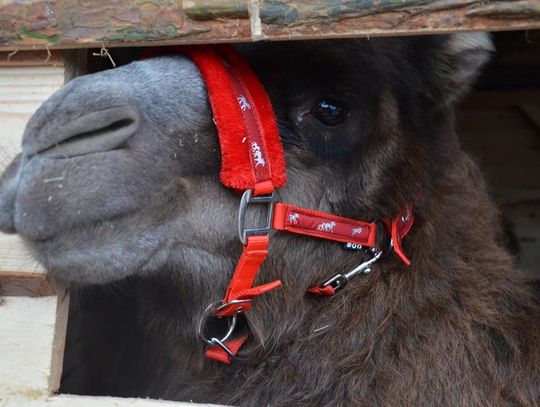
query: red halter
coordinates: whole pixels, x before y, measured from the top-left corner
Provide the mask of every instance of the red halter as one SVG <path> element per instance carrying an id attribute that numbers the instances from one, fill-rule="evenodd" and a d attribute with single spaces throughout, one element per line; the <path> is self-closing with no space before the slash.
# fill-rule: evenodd
<path id="1" fill-rule="evenodd" d="M 286 180 L 284 154 L 271 103 L 262 85 L 244 59 L 231 46 L 220 46 L 174 47 L 173 52 L 187 54 L 197 65 L 205 82 L 219 137 L 222 159 L 220 179 L 225 186 L 244 192 L 240 203 L 239 216 L 239 235 L 244 248 L 223 300 L 208 307 L 200 322 L 199 335 L 207 345 L 206 357 L 229 364 L 246 340 L 248 335 L 234 336 L 237 316 L 249 310 L 255 297 L 282 285 L 280 280 L 253 287 L 255 278 L 268 253 L 269 238 L 271 229 L 285 231 L 345 243 L 349 248 L 363 250 L 369 255 L 369 259 L 347 273 L 338 274 L 321 284 L 310 287 L 307 292 L 317 295 L 331 296 L 344 287 L 351 278 L 358 274 L 369 272 L 371 265 L 392 249 L 406 265 L 411 264 L 402 249 L 402 239 L 410 230 L 415 219 L 409 204 L 393 218 L 386 219 L 379 223 L 365 222 L 280 203 L 276 190 L 284 185 Z M 256 228 L 246 228 L 245 215 L 249 204 L 262 204 L 268 206 L 267 224 Z M 220 338 L 206 336 L 205 329 L 207 320 L 212 317 L 227 318 L 229 322 L 228 331 Z M 145 57 L 172 52 L 171 48 L 151 50 Z M 389 248 L 380 249 L 381 234 L 386 235 Z"/>

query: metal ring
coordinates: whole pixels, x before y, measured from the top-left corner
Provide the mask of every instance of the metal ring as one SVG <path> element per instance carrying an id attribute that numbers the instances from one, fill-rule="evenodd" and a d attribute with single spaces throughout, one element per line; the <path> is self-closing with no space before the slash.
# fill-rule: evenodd
<path id="1" fill-rule="evenodd" d="M 208 305 L 203 314 L 199 322 L 197 330 L 197 334 L 201 341 L 211 346 L 216 344 L 215 339 L 222 343 L 226 341 L 232 334 L 236 326 L 237 320 L 237 315 L 228 316 L 228 329 L 224 336 L 221 339 L 213 337 L 211 338 L 207 338 L 204 333 L 205 324 L 208 319 L 219 307 L 217 301 Z"/>

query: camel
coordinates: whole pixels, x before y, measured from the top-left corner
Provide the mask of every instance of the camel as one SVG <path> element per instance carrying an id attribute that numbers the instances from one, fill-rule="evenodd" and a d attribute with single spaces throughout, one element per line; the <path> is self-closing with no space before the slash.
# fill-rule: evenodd
<path id="1" fill-rule="evenodd" d="M 204 82 L 196 65 L 182 53 L 145 59 L 112 69 L 76 78 L 46 101 L 28 123 L 21 152 L 0 179 L 0 231 L 20 234 L 37 260 L 47 268 L 51 278 L 85 286 L 124 284 L 133 296 L 133 313 L 125 312 L 142 342 L 136 351 L 127 346 L 128 336 L 98 349 L 119 354 L 128 347 L 127 358 L 143 369 L 108 371 L 105 366 L 98 376 L 131 377 L 130 395 L 244 406 L 329 406 L 538 405 L 540 401 L 540 313 L 538 283 L 517 269 L 503 242 L 499 216 L 476 162 L 460 148 L 454 125 L 454 109 L 494 50 L 488 36 L 479 32 L 437 36 L 246 44 L 237 46 L 261 80 L 272 102 L 287 163 L 288 182 L 280 191 L 283 202 L 354 219 L 383 219 L 394 216 L 405 204 L 412 203 L 415 221 L 403 244 L 410 266 L 391 253 L 330 298 L 307 294 L 308 288 L 363 262 L 363 252 L 343 249 L 343 244 L 274 231 L 267 259 L 256 278 L 260 283 L 281 279 L 283 285 L 257 298 L 240 323 L 250 337 L 229 365 L 206 359 L 195 329 L 208 304 L 222 298 L 242 250 L 235 230 L 239 195 L 219 183 L 220 150 Z M 99 336 L 99 323 L 84 334 L 90 339 Z M 265 214 L 256 212 L 250 216 L 261 220 Z"/>

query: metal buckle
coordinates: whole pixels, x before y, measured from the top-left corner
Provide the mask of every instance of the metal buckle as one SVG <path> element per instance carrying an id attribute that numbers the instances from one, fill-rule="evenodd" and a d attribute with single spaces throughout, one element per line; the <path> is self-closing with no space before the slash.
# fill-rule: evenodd
<path id="1" fill-rule="evenodd" d="M 229 302 L 218 305 L 220 303 L 215 302 L 208 305 L 200 319 L 197 329 L 197 334 L 200 340 L 210 346 L 216 345 L 220 347 L 231 357 L 235 356 L 233 352 L 227 347 L 225 343 L 231 336 L 237 324 L 237 314 L 243 309 L 240 306 L 235 315 L 224 317 L 216 317 L 215 313 L 224 308 L 233 304 L 240 304 L 253 301 L 251 299 L 239 300 L 233 300 Z M 206 337 L 204 330 L 207 321 L 210 317 L 223 318 L 228 318 L 228 327 L 226 333 L 220 338 L 214 337 Z"/>
<path id="2" fill-rule="evenodd" d="M 238 218 L 238 232 L 240 241 L 245 245 L 247 240 L 247 236 L 257 234 L 268 234 L 271 230 L 274 211 L 274 206 L 276 202 L 279 202 L 279 195 L 277 190 L 273 191 L 271 195 L 257 196 L 253 195 L 253 190 L 246 190 L 242 196 L 239 207 Z M 255 227 L 247 228 L 245 225 L 245 221 L 248 205 L 253 203 L 254 204 L 268 204 L 267 213 L 266 226 L 260 227 Z"/>

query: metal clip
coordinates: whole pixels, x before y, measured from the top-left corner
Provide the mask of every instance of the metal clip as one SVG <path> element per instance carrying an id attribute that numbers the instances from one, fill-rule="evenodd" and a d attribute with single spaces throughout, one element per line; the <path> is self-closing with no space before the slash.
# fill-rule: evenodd
<path id="1" fill-rule="evenodd" d="M 240 241 L 245 245 L 247 240 L 247 236 L 257 234 L 268 234 L 271 230 L 274 211 L 274 206 L 276 202 L 279 202 L 279 195 L 277 191 L 273 191 L 271 195 L 257 196 L 253 195 L 253 190 L 246 190 L 243 195 L 240 202 L 238 216 L 238 232 Z M 248 205 L 253 203 L 254 204 L 268 204 L 267 213 L 266 225 L 262 227 L 256 227 L 246 228 L 245 223 L 245 219 Z"/>
<path id="2" fill-rule="evenodd" d="M 383 255 L 383 251 L 377 248 L 373 248 L 368 251 L 374 254 L 370 259 L 362 263 L 352 270 L 346 273 L 342 274 L 338 274 L 329 279 L 322 284 L 322 287 L 332 286 L 335 292 L 336 292 L 344 288 L 350 280 L 359 274 L 369 274 L 371 271 L 371 266 L 380 259 Z"/>

